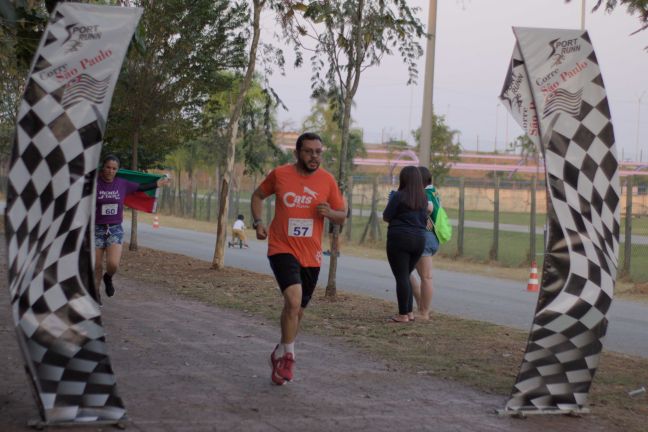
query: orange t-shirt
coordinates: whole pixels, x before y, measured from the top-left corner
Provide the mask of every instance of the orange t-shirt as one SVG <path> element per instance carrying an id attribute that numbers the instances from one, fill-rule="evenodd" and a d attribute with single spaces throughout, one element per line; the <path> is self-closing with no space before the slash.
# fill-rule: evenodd
<path id="1" fill-rule="evenodd" d="M 259 186 L 265 196 L 275 194 L 275 215 L 270 225 L 268 235 L 268 256 L 283 253 L 289 253 L 296 257 L 302 267 L 320 267 L 322 251 L 321 244 L 324 218 L 317 213 L 317 205 L 327 201 L 333 210 L 344 210 L 344 202 L 334 177 L 328 172 L 321 168 L 309 175 L 301 175 L 294 164 L 287 164 L 274 169 Z"/>

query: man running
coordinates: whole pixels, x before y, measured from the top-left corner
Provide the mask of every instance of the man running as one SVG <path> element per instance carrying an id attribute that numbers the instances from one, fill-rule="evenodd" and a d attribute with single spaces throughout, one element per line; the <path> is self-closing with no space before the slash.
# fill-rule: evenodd
<path id="1" fill-rule="evenodd" d="M 257 239 L 268 239 L 268 260 L 284 297 L 284 304 L 281 316 L 281 340 L 271 354 L 272 380 L 278 386 L 292 380 L 295 357 L 294 344 L 304 310 L 311 298 L 319 275 L 322 253 L 321 241 L 324 218 L 328 218 L 332 223 L 343 224 L 346 216 L 345 204 L 334 177 L 320 166 L 323 149 L 321 139 L 317 134 L 306 132 L 297 139 L 295 152 L 296 163 L 281 166 L 271 171 L 252 195 L 251 208 Z M 261 219 L 263 200 L 272 194 L 276 196 L 274 217 L 267 231 Z"/>

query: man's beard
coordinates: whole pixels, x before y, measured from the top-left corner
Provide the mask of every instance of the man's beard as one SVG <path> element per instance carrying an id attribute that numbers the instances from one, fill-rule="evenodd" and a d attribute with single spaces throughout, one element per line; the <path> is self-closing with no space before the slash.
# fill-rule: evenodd
<path id="1" fill-rule="evenodd" d="M 300 160 L 299 163 L 300 167 L 306 172 L 311 173 L 315 172 L 319 167 L 320 163 L 319 165 L 319 162 L 315 168 L 311 168 L 308 163 L 303 162 L 305 161 Z"/>

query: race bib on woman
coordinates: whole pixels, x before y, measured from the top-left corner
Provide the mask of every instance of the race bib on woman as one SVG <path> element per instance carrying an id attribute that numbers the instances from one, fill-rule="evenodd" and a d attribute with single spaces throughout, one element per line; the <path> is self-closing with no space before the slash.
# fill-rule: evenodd
<path id="1" fill-rule="evenodd" d="M 108 216 L 112 215 L 116 215 L 118 211 L 118 206 L 117 202 L 112 204 L 103 204 L 101 207 L 101 215 Z"/>

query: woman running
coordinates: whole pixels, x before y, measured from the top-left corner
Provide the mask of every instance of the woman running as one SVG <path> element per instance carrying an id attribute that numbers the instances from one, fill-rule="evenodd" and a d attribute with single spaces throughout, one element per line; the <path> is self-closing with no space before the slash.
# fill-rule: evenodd
<path id="1" fill-rule="evenodd" d="M 120 164 L 119 159 L 113 155 L 107 155 L 103 159 L 97 180 L 96 199 L 95 228 L 96 261 L 95 266 L 95 300 L 101 304 L 100 293 L 100 284 L 103 277 L 107 297 L 114 296 L 115 290 L 112 280 L 113 275 L 117 272 L 121 257 L 124 232 L 122 227 L 124 202 L 127 195 L 139 191 L 147 191 L 168 184 L 170 180 L 164 177 L 148 184 L 140 184 L 116 177 Z M 106 260 L 106 272 L 104 273 L 103 264 L 104 256 Z"/>

